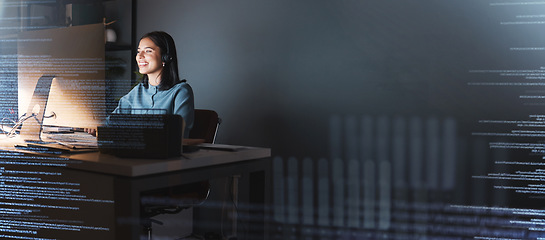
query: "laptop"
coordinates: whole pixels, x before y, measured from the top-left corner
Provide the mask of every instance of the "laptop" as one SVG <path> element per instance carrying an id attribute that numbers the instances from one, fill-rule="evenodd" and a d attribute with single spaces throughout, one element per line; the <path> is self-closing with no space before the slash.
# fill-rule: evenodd
<path id="1" fill-rule="evenodd" d="M 137 114 L 115 113 L 111 114 L 107 124 L 103 126 L 98 126 L 98 144 L 100 152 L 114 155 L 120 157 L 143 158 L 164 158 L 181 156 L 182 150 L 182 139 L 184 127 L 184 123 L 183 119 L 180 115 L 172 114 Z"/>

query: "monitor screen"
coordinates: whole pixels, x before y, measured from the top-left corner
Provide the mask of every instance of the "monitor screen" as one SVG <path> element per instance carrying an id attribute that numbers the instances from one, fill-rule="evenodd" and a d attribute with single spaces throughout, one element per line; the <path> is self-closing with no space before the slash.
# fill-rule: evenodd
<path id="1" fill-rule="evenodd" d="M 33 31 L 27 31 L 19 34 L 17 51 L 18 65 L 18 106 L 21 111 L 28 108 L 38 80 L 42 75 L 48 75 L 56 77 L 51 84 L 49 97 L 44 114 L 44 125 L 62 126 L 82 128 L 93 128 L 100 124 L 105 117 L 105 55 L 104 24 L 97 24 Z M 20 111 L 19 116 L 25 112 Z"/>

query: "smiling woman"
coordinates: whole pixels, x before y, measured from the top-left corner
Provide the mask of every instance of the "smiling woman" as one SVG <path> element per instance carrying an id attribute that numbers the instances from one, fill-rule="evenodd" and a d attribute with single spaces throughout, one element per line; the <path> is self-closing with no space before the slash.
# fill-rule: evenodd
<path id="1" fill-rule="evenodd" d="M 136 86 L 127 94 L 121 98 L 117 107 L 112 113 L 136 113 L 140 114 L 151 113 L 158 113 L 154 110 L 161 110 L 167 114 L 176 114 L 182 116 L 185 122 L 184 138 L 188 137 L 189 132 L 193 126 L 194 116 L 194 98 L 191 86 L 184 80 L 179 79 L 178 67 L 176 49 L 173 38 L 165 32 L 159 31 L 156 31 L 145 34 L 141 39 L 137 51 L 136 60 L 140 73 L 143 74 L 143 81 Z M 94 133 L 91 129 L 90 133 Z"/>

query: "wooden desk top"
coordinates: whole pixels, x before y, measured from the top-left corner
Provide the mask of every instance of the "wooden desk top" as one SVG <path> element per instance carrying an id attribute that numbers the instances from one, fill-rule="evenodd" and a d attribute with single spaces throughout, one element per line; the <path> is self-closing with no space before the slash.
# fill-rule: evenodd
<path id="1" fill-rule="evenodd" d="M 161 159 L 147 159 L 121 158 L 111 155 L 97 152 L 74 154 L 68 157 L 73 160 L 81 160 L 80 163 L 71 164 L 67 167 L 78 169 L 116 175 L 131 177 L 135 177 L 168 172 L 225 164 L 269 157 L 271 156 L 271 152 L 269 148 L 244 147 L 237 151 L 227 151 L 202 149 L 192 153 L 184 153 L 183 156 L 173 158 Z"/>
<path id="2" fill-rule="evenodd" d="M 150 159 L 122 158 L 107 154 L 103 154 L 99 152 L 92 152 L 72 154 L 55 155 L 55 157 L 61 157 L 76 160 L 77 163 L 70 163 L 66 166 L 69 168 L 127 177 L 136 177 L 196 168 L 241 162 L 256 159 L 271 157 L 271 150 L 267 148 L 249 147 L 241 146 L 235 151 L 215 150 L 203 149 L 190 153 L 185 153 L 181 156 L 172 158 L 162 159 Z M 0 148 L 4 150 L 29 153 L 34 154 L 28 151 L 22 151 L 12 146 L 17 143 L 22 142 L 17 139 L 0 139 Z"/>

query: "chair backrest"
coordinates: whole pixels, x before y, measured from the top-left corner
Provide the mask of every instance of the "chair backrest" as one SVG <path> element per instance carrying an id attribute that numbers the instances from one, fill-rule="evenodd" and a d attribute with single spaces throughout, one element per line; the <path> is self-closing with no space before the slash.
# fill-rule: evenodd
<path id="1" fill-rule="evenodd" d="M 198 139 L 204 139 L 206 143 L 214 143 L 219 125 L 221 122 L 221 120 L 216 112 L 212 110 L 202 109 L 195 109 L 194 122 L 193 127 L 189 134 L 189 138 Z"/>

